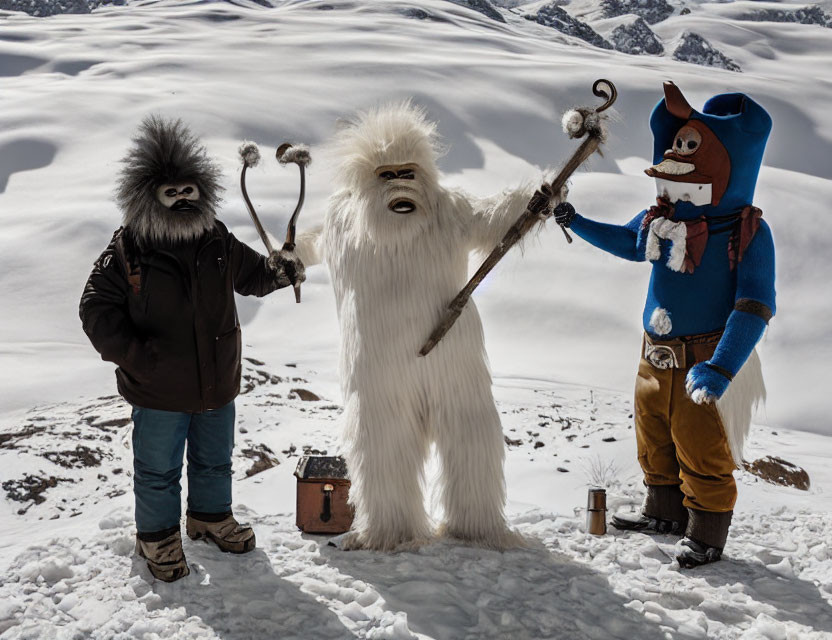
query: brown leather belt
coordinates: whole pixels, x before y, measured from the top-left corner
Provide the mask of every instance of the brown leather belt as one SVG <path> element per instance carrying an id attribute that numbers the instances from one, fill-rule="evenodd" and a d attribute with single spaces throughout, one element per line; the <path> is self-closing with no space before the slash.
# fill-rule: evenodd
<path id="1" fill-rule="evenodd" d="M 722 335 L 722 330 L 714 332 L 681 337 L 669 340 L 663 340 L 652 338 L 645 332 L 642 352 L 645 360 L 657 369 L 667 369 L 672 368 L 687 369 L 697 363 L 706 361 L 711 358 Z"/>

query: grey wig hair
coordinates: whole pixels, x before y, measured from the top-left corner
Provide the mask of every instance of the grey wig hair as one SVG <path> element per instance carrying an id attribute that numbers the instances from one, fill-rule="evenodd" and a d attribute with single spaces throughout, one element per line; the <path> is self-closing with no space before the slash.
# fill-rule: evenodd
<path id="1" fill-rule="evenodd" d="M 140 244 L 150 245 L 175 243 L 195 239 L 213 227 L 222 188 L 219 181 L 221 172 L 219 166 L 210 159 L 205 148 L 181 120 L 166 120 L 154 114 L 144 119 L 132 141 L 133 145 L 122 160 L 122 167 L 115 196 L 123 215 L 123 224 Z M 171 211 L 158 200 L 156 191 L 160 185 L 194 181 L 200 192 L 198 204 L 200 211 L 188 213 Z"/>

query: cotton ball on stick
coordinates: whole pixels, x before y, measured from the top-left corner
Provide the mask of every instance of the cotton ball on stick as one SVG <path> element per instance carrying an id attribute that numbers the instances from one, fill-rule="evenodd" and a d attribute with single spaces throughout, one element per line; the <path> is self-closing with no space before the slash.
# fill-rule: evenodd
<path id="1" fill-rule="evenodd" d="M 584 127 L 584 115 L 577 110 L 572 109 L 565 112 L 562 119 L 562 123 L 563 131 L 571 138 L 578 137 L 581 133 Z"/>
<path id="2" fill-rule="evenodd" d="M 256 143 L 249 141 L 244 141 L 238 149 L 239 154 L 245 165 L 249 167 L 254 167 L 259 163 L 261 156 L 259 148 Z"/>
<path id="3" fill-rule="evenodd" d="M 280 164 L 287 164 L 294 163 L 305 167 L 311 163 L 311 156 L 309 146 L 301 144 L 293 144 L 285 143 L 277 149 L 277 158 Z"/>

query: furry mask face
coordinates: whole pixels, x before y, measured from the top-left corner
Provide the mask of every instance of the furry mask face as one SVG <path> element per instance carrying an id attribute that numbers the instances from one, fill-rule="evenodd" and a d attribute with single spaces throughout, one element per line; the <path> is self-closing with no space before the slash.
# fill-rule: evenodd
<path id="1" fill-rule="evenodd" d="M 209 158 L 205 149 L 198 140 L 180 120 L 164 120 L 156 116 L 150 116 L 143 121 L 123 162 L 116 198 L 123 214 L 123 223 L 134 235 L 139 242 L 148 245 L 179 243 L 195 239 L 213 227 L 220 192 L 219 169 Z"/>
<path id="2" fill-rule="evenodd" d="M 350 193 L 356 205 L 349 222 L 357 237 L 364 236 L 392 244 L 416 240 L 437 215 L 436 199 L 441 190 L 436 162 L 439 150 L 435 124 L 427 119 L 424 110 L 407 101 L 383 105 L 361 113 L 337 134 L 335 150 L 337 154 L 338 168 L 336 179 L 339 188 Z"/>

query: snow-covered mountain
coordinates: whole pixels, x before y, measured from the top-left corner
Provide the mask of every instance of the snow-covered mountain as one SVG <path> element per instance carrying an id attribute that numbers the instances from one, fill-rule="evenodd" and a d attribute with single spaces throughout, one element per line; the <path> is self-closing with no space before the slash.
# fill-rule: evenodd
<path id="1" fill-rule="evenodd" d="M 37 10 L 61 14 L 73 3 L 0 0 L 0 471 L 0 638 L 276 637 L 369 638 L 823 638 L 832 635 L 832 536 L 831 403 L 823 387 L 832 357 L 830 268 L 832 123 L 827 116 L 832 90 L 824 80 L 832 62 L 832 30 L 798 16 L 829 16 L 830 3 L 678 1 L 658 2 L 452 2 L 445 0 L 233 0 L 128 0 L 127 4 L 86 2 L 91 13 L 36 17 Z M 319 221 L 328 192 L 328 167 L 321 150 L 340 118 L 380 100 L 412 95 L 436 119 L 449 150 L 441 162 L 446 181 L 482 196 L 562 164 L 576 146 L 560 132 L 560 114 L 576 104 L 595 104 L 590 87 L 599 76 L 616 81 L 620 95 L 606 153 L 573 179 L 570 199 L 581 212 L 601 220 L 624 223 L 653 200 L 653 183 L 643 175 L 652 148 L 646 120 L 666 78 L 675 80 L 696 107 L 721 90 L 747 91 L 772 112 L 775 125 L 756 197 L 774 231 L 778 255 L 778 312 L 761 347 L 770 403 L 753 430 L 748 460 L 774 455 L 807 470 L 809 490 L 771 485 L 748 471 L 738 472 L 740 499 L 724 564 L 701 572 L 681 573 L 671 562 L 673 540 L 612 534 L 594 539 L 581 531 L 587 484 L 606 484 L 611 508 L 634 508 L 641 499 L 630 406 L 648 268 L 615 260 L 550 228 L 506 259 L 477 292 L 506 437 L 509 510 L 513 525 L 541 542 L 537 548 L 502 555 L 440 543 L 410 555 L 342 554 L 294 529 L 293 467 L 300 452 L 337 450 L 340 403 L 336 373 L 337 327 L 329 277 L 324 267 L 311 267 L 300 306 L 284 291 L 262 300 L 239 299 L 248 377 L 238 407 L 235 510 L 256 526 L 260 549 L 249 558 L 224 558 L 205 545 L 185 544 L 193 575 L 177 585 L 156 584 L 132 554 L 129 408 L 115 394 L 112 366 L 99 360 L 80 329 L 76 308 L 83 282 L 120 220 L 111 199 L 118 163 L 140 118 L 151 111 L 186 118 L 224 167 L 227 192 L 221 217 L 241 239 L 259 246 L 236 187 L 239 141 L 251 138 L 268 150 L 286 139 L 310 143 L 314 159 L 300 229 Z M 249 188 L 268 228 L 279 235 L 296 198 L 296 174 L 268 164 L 250 173 Z M 560 25 L 585 25 L 612 48 L 594 45 Z M 546 9 L 561 22 L 529 20 Z M 300 388 L 324 399 L 304 402 Z"/>

